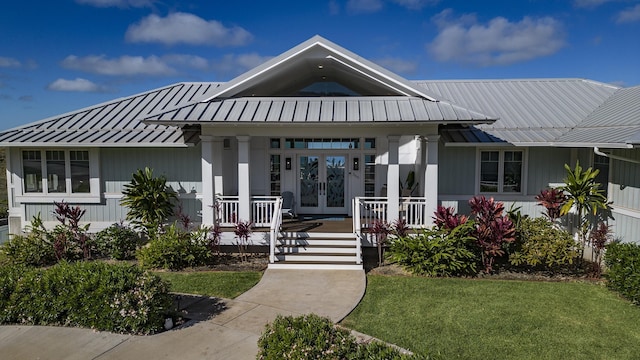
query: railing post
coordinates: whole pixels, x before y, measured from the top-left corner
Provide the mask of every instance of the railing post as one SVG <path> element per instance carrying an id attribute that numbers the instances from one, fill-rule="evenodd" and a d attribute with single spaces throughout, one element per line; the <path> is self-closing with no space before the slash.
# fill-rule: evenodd
<path id="1" fill-rule="evenodd" d="M 362 238 L 361 233 L 362 235 L 361 222 L 361 201 L 359 197 L 354 198 L 352 203 L 353 215 L 353 222 L 356 245 L 356 264 L 362 264 Z"/>

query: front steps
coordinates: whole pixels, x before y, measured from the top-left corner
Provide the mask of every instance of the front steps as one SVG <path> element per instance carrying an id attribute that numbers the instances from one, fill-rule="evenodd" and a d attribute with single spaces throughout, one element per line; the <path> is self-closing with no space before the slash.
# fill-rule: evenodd
<path id="1" fill-rule="evenodd" d="M 349 233 L 318 233 L 296 232 L 282 232 L 279 237 L 276 244 L 275 253 L 276 260 L 275 263 L 270 263 L 268 267 L 274 269 L 322 269 L 345 270 L 363 270 L 362 262 L 358 259 L 355 234 Z"/>

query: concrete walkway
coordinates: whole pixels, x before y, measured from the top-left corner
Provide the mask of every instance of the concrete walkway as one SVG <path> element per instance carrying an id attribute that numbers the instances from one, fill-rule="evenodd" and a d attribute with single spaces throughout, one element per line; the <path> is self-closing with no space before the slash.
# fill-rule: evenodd
<path id="1" fill-rule="evenodd" d="M 274 319 L 278 314 L 291 315 L 314 313 L 331 318 L 336 323 L 351 312 L 359 302 L 364 294 L 366 283 L 365 271 L 305 270 L 271 270 L 265 272 L 260 282 L 255 287 L 233 300 L 184 296 L 180 305 L 192 320 L 180 328 L 150 336 L 121 335 L 84 329 L 31 326 L 0 326 L 0 358 L 5 359 L 178 359 L 255 359 L 258 351 L 257 342 L 266 324 Z"/>

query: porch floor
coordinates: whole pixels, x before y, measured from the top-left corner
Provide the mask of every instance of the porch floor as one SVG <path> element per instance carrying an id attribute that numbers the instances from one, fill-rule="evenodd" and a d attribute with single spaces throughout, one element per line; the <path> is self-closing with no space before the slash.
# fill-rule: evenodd
<path id="1" fill-rule="evenodd" d="M 351 217 L 340 215 L 329 215 L 325 216 L 317 215 L 300 215 L 296 218 L 283 218 L 282 229 L 285 232 L 299 232 L 322 233 L 353 233 L 353 222 Z M 254 231 L 269 231 L 269 227 L 259 227 L 254 229 Z"/>

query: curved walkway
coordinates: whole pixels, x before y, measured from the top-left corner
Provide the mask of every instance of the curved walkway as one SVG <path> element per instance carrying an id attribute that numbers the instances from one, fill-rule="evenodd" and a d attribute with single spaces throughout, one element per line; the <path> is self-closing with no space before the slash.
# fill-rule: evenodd
<path id="1" fill-rule="evenodd" d="M 352 311 L 362 298 L 366 287 L 365 271 L 315 270 L 266 270 L 260 282 L 253 288 L 233 300 L 209 298 L 199 298 L 186 296 L 181 300 L 192 321 L 177 329 L 150 336 L 121 335 L 84 329 L 34 326 L 0 326 L 0 354 L 7 359 L 175 359 L 255 359 L 258 349 L 256 344 L 265 325 L 279 315 L 294 315 L 313 313 L 328 317 L 335 322 L 340 321 Z"/>

